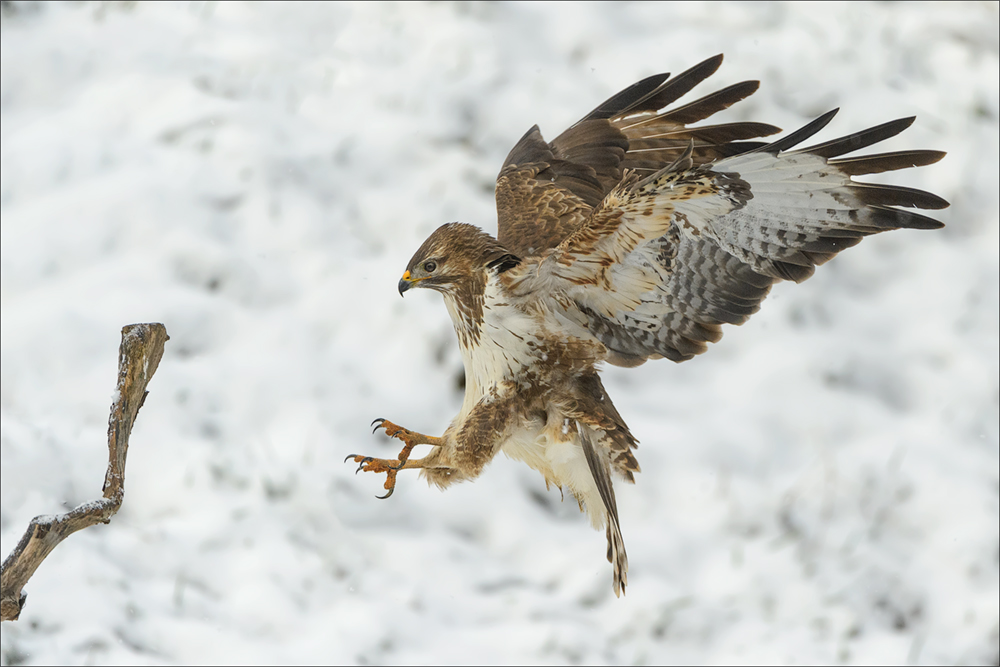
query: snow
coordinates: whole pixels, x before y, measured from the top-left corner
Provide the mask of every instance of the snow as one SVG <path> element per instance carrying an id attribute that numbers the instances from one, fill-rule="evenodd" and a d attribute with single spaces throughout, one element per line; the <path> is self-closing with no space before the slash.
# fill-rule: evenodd
<path id="1" fill-rule="evenodd" d="M 2 624 L 3 664 L 324 663 L 997 663 L 1000 638 L 1000 379 L 998 198 L 1000 49 L 996 3 L 776 4 L 247 4 L 4 4 L 0 50 L 0 255 L 2 555 L 10 552 L 34 515 L 58 513 L 99 497 L 107 460 L 106 419 L 122 325 L 163 321 L 171 337 L 131 437 L 123 508 L 108 525 L 89 528 L 60 545 L 32 577 L 20 621 Z M 951 201 L 942 231 L 899 231 L 871 238 L 824 266 L 804 285 L 779 285 L 756 316 L 695 361 L 605 371 L 609 393 L 640 442 L 637 484 L 616 487 L 630 566 L 626 597 L 614 598 L 604 536 L 526 466 L 498 458 L 478 481 L 440 492 L 403 473 L 393 498 L 380 502 L 382 476 L 354 475 L 346 454 L 394 455 L 399 446 L 367 429 L 380 416 L 421 432 L 439 434 L 461 406 L 459 354 L 446 310 L 435 293 L 396 294 L 396 283 L 411 253 L 438 224 L 461 219 L 495 232 L 493 179 L 511 145 L 535 122 L 549 140 L 608 96 L 645 75 L 686 68 L 721 51 L 727 56 L 720 72 L 694 92 L 705 93 L 748 78 L 762 80 L 762 90 L 717 118 L 767 121 L 792 130 L 835 106 L 842 110 L 817 141 L 914 114 L 918 120 L 883 149 L 930 148 L 949 151 L 941 164 L 871 179 L 928 189 Z"/>

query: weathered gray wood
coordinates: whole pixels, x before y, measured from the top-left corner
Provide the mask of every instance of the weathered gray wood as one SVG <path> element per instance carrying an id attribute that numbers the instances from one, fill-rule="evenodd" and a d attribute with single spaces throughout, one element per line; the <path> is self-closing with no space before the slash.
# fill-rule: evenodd
<path id="1" fill-rule="evenodd" d="M 109 462 L 103 489 L 103 498 L 84 503 L 68 512 L 56 515 L 42 515 L 34 518 L 19 543 L 3 563 L 0 573 L 0 621 L 17 620 L 26 600 L 23 588 L 40 564 L 59 543 L 75 532 L 98 523 L 107 523 L 120 508 L 124 495 L 124 475 L 129 438 L 134 422 L 147 394 L 146 386 L 158 367 L 168 337 L 165 327 L 158 323 L 126 325 L 122 330 L 116 398 L 111 408 L 108 431 Z"/>

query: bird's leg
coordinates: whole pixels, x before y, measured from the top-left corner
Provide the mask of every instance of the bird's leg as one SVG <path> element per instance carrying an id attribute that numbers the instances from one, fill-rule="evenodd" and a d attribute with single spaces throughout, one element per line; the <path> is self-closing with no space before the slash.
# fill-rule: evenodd
<path id="1" fill-rule="evenodd" d="M 374 428 L 373 433 L 380 428 L 384 429 L 387 435 L 401 440 L 405 443 L 397 459 L 382 459 L 361 455 L 349 455 L 344 461 L 352 459 L 360 465 L 356 472 L 362 471 L 379 473 L 384 472 L 388 474 L 384 487 L 388 492 L 378 498 L 385 499 L 392 495 L 394 490 L 397 472 L 402 469 L 411 468 L 421 468 L 420 460 L 409 461 L 409 456 L 415 446 L 422 444 L 428 444 L 434 446 L 439 446 L 443 443 L 441 438 L 417 433 L 401 427 L 380 417 L 372 422 Z"/>

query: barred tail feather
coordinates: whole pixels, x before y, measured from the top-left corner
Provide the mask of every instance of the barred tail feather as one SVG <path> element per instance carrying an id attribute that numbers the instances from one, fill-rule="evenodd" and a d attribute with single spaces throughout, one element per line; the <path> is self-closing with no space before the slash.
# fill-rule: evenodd
<path id="1" fill-rule="evenodd" d="M 600 456 L 587 429 L 577 421 L 576 425 L 589 468 L 596 484 L 605 508 L 606 516 L 606 532 L 608 540 L 607 558 L 613 566 L 613 585 L 616 596 L 620 596 L 624 591 L 627 581 L 628 562 L 620 527 L 614 492 L 610 472 L 610 462 Z"/>

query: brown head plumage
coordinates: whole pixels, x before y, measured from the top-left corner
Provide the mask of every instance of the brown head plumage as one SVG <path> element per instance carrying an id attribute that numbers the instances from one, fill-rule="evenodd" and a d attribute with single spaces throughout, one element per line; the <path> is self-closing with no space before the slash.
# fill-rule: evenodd
<path id="1" fill-rule="evenodd" d="M 455 222 L 443 225 L 433 232 L 418 249 L 409 262 L 399 284 L 400 294 L 414 287 L 427 287 L 443 293 L 456 294 L 462 285 L 471 281 L 479 274 L 498 262 L 516 264 L 518 260 L 495 239 L 478 228 L 469 224 Z"/>

